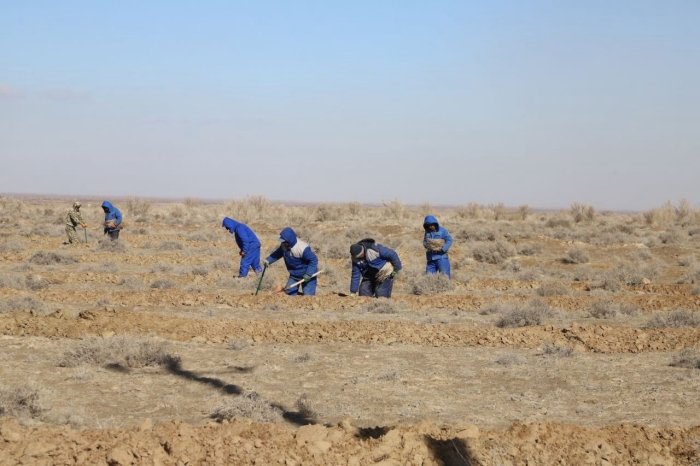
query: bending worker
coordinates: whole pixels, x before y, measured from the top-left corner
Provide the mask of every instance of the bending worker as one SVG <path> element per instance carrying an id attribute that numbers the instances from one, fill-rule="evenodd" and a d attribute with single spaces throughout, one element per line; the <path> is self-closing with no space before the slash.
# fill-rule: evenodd
<path id="1" fill-rule="evenodd" d="M 359 292 L 359 296 L 369 296 L 390 298 L 395 277 L 402 268 L 401 262 L 398 255 L 395 251 L 376 242 L 372 239 L 364 239 L 350 247 L 350 252 L 352 263 L 352 268 L 350 289 L 351 295 Z"/>
<path id="2" fill-rule="evenodd" d="M 264 262 L 266 267 L 283 257 L 286 267 L 290 274 L 285 289 L 286 294 L 291 295 L 296 295 L 300 293 L 306 296 L 312 296 L 316 294 L 317 278 L 311 276 L 318 271 L 318 258 L 307 243 L 298 239 L 296 234 L 293 229 L 289 227 L 285 227 L 280 234 L 281 244 Z M 290 285 L 303 280 L 303 284 L 287 289 Z"/>
<path id="3" fill-rule="evenodd" d="M 241 257 L 238 277 L 241 278 L 247 277 L 250 268 L 256 273 L 262 272 L 262 268 L 260 264 L 260 260 L 261 244 L 258 238 L 251 228 L 246 225 L 228 217 L 225 217 L 221 225 L 232 234 L 234 235 L 236 243 L 239 248 L 239 256 Z"/>
<path id="4" fill-rule="evenodd" d="M 120 210 L 115 207 L 108 201 L 104 201 L 101 206 L 105 214 L 104 221 L 104 234 L 107 234 L 112 241 L 119 239 L 119 233 L 121 229 L 122 217 Z"/>

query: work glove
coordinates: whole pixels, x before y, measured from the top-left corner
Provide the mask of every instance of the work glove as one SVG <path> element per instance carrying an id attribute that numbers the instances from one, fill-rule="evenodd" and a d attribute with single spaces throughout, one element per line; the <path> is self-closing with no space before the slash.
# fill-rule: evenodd
<path id="1" fill-rule="evenodd" d="M 268 260 L 264 260 L 263 262 L 263 266 L 265 267 L 269 267 L 270 265 L 270 264 Z"/>
<path id="2" fill-rule="evenodd" d="M 81 227 L 85 229 L 87 228 L 87 224 L 83 224 L 85 223 L 81 224 Z"/>
<path id="3" fill-rule="evenodd" d="M 395 278 L 399 275 L 399 271 L 398 270 L 394 270 L 389 276 L 389 278 Z"/>
<path id="4" fill-rule="evenodd" d="M 242 257 L 246 256 L 245 255 L 245 251 L 241 250 L 239 252 L 239 256 Z"/>
<path id="5" fill-rule="evenodd" d="M 354 293 L 351 292 L 348 296 L 352 298 L 358 298 L 359 296 L 358 292 L 354 292 Z"/>
<path id="6" fill-rule="evenodd" d="M 308 274 L 304 274 L 303 277 L 303 283 L 305 284 L 309 282 L 313 277 L 312 276 Z"/>

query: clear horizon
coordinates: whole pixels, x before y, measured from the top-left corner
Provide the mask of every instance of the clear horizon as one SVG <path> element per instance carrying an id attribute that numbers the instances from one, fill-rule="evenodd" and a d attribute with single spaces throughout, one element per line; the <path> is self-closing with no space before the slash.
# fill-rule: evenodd
<path id="1" fill-rule="evenodd" d="M 5 3 L 0 8 L 0 193 L 75 195 L 104 192 L 119 197 L 230 199 L 258 195 L 290 202 L 357 202 L 378 204 L 396 199 L 410 205 L 522 204 L 545 209 L 567 208 L 573 201 L 592 205 L 599 210 L 645 210 L 686 198 L 694 207 L 700 203 L 700 32 L 700 3 L 684 0 L 562 3 L 545 1 L 443 2 L 294 2 L 128 2 L 48 1 Z"/>

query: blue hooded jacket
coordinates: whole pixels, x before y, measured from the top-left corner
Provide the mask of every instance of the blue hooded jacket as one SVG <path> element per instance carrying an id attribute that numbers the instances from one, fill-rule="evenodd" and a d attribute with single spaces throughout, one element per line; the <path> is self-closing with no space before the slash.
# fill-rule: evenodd
<path id="1" fill-rule="evenodd" d="M 365 258 L 357 262 L 353 261 L 351 277 L 350 292 L 355 294 L 359 289 L 360 283 L 363 278 L 368 279 L 373 279 L 377 272 L 389 261 L 397 272 L 402 269 L 402 265 L 399 256 L 394 250 L 380 244 L 371 239 L 366 239 L 359 242 L 365 249 Z"/>
<path id="2" fill-rule="evenodd" d="M 436 231 L 425 231 L 423 244 L 427 249 L 428 240 L 433 239 L 440 239 L 444 240 L 444 245 L 442 248 L 442 252 L 433 252 L 426 249 L 426 257 L 428 261 L 446 258 L 450 247 L 451 247 L 453 240 L 447 229 L 439 225 L 437 218 L 431 215 L 425 216 L 424 223 L 423 222 L 424 227 L 431 224 L 436 226 Z"/>
<path id="3" fill-rule="evenodd" d="M 119 209 L 115 208 L 109 201 L 105 201 L 101 204 L 103 208 L 107 208 L 109 210 L 105 214 L 104 222 L 112 220 L 118 228 L 122 222 L 122 215 Z"/>
<path id="4" fill-rule="evenodd" d="M 318 271 L 318 258 L 307 243 L 298 239 L 293 229 L 288 226 L 281 231 L 280 238 L 288 243 L 288 247 L 282 244 L 266 259 L 269 264 L 271 264 L 283 257 L 285 262 L 286 267 L 292 277 L 302 279 L 304 275 L 312 275 Z"/>
<path id="5" fill-rule="evenodd" d="M 230 233 L 234 235 L 236 243 L 241 251 L 247 253 L 254 249 L 259 248 L 261 244 L 258 238 L 252 230 L 247 225 L 225 216 L 222 223 L 222 226 L 227 229 Z"/>

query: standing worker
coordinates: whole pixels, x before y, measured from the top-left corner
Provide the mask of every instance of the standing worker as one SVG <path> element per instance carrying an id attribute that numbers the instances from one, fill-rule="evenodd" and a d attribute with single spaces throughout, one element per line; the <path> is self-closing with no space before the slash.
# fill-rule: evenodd
<path id="1" fill-rule="evenodd" d="M 108 201 L 104 201 L 101 206 L 105 214 L 104 223 L 104 234 L 107 234 L 112 241 L 119 239 L 119 233 L 121 229 L 122 217 L 120 210 L 115 207 Z"/>
<path id="2" fill-rule="evenodd" d="M 350 246 L 350 252 L 352 263 L 352 268 L 350 290 L 351 294 L 355 295 L 359 292 L 359 296 L 366 296 L 391 298 L 394 279 L 402 268 L 401 262 L 398 255 L 395 251 L 368 238 Z"/>
<path id="3" fill-rule="evenodd" d="M 234 235 L 236 243 L 239 248 L 239 254 L 241 258 L 238 278 L 244 278 L 248 276 L 249 269 L 253 269 L 256 274 L 262 272 L 262 268 L 260 264 L 260 258 L 261 244 L 258 238 L 251 228 L 246 225 L 228 217 L 225 217 L 221 225 L 232 234 Z"/>
<path id="4" fill-rule="evenodd" d="M 452 238 L 447 229 L 439 225 L 437 218 L 431 215 L 427 215 L 424 220 L 423 227 L 425 232 L 424 237 L 423 244 L 426 250 L 426 274 L 433 274 L 440 273 L 451 279 L 451 270 L 448 252 L 453 242 Z"/>
<path id="5" fill-rule="evenodd" d="M 84 222 L 80 211 L 81 203 L 77 201 L 74 202 L 71 210 L 66 213 L 66 226 L 65 230 L 68 238 L 68 242 L 63 244 L 75 244 L 80 242 L 78 237 L 76 231 L 77 226 L 81 226 L 84 230 L 87 226 Z"/>
<path id="6" fill-rule="evenodd" d="M 281 244 L 264 262 L 266 267 L 283 257 L 287 269 L 290 275 L 284 290 L 287 295 L 296 295 L 300 293 L 306 296 L 312 296 L 316 294 L 317 278 L 312 276 L 318 271 L 318 258 L 307 243 L 298 239 L 296 234 L 293 229 L 289 227 L 285 227 L 280 234 Z M 302 284 L 289 288 L 292 284 L 304 280 Z"/>

